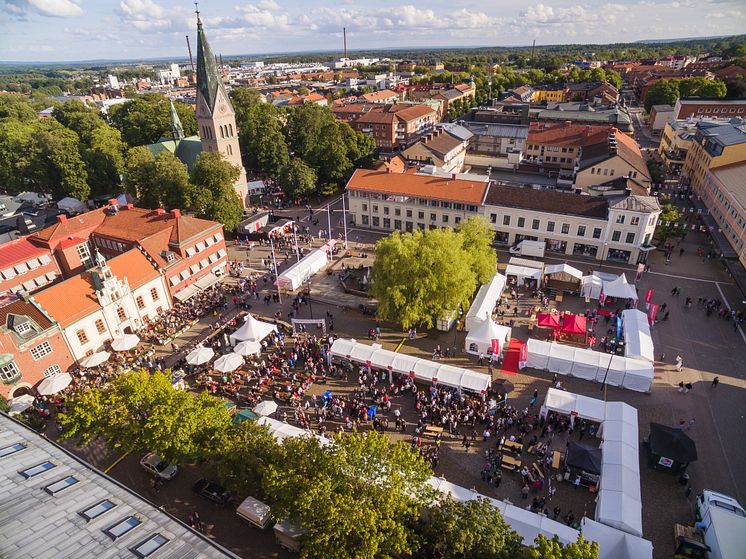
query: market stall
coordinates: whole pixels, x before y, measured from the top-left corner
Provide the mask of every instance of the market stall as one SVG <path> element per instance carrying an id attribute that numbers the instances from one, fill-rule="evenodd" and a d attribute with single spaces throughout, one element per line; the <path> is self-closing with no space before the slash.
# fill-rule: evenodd
<path id="1" fill-rule="evenodd" d="M 571 372 L 574 361 L 575 348 L 574 347 L 556 343 L 551 344 L 548 364 L 547 368 L 550 372 L 560 374 L 567 375 Z"/>
<path id="2" fill-rule="evenodd" d="M 553 344 L 550 342 L 530 338 L 527 342 L 527 357 L 525 362 L 521 364 L 521 368 L 527 367 L 539 370 L 546 370 L 548 366 L 550 350 Z"/>
<path id="3" fill-rule="evenodd" d="M 261 321 L 248 314 L 245 319 L 244 324 L 230 336 L 231 345 L 235 345 L 239 342 L 248 341 L 260 342 L 277 329 L 275 325 L 267 322 Z"/>
<path id="4" fill-rule="evenodd" d="M 538 287 L 541 285 L 542 269 L 516 264 L 508 264 L 504 274 L 509 278 L 512 278 L 517 286 L 521 287 L 527 285 L 532 288 Z"/>
<path id="5" fill-rule="evenodd" d="M 585 344 L 586 340 L 587 325 L 586 316 L 567 313 L 562 316 L 560 334 L 561 338 L 574 343 Z"/>
<path id="6" fill-rule="evenodd" d="M 480 322 L 475 328 L 468 333 L 465 339 L 465 351 L 470 354 L 475 355 L 486 355 L 493 354 L 498 355 L 501 353 L 511 337 L 511 327 L 496 324 L 491 318 Z"/>
<path id="7" fill-rule="evenodd" d="M 598 559 L 653 559 L 653 547 L 651 542 L 640 537 L 635 536 L 609 526 L 600 523 L 585 516 L 581 523 L 581 531 L 585 540 L 598 543 L 599 548 Z"/>
<path id="8" fill-rule="evenodd" d="M 466 331 L 470 331 L 482 321 L 492 317 L 492 312 L 499 300 L 501 296 L 507 281 L 507 276 L 497 273 L 489 283 L 481 286 L 465 318 L 465 327 Z"/>
<path id="9" fill-rule="evenodd" d="M 327 251 L 321 249 L 317 249 L 312 251 L 279 275 L 277 281 L 278 286 L 282 289 L 289 291 L 295 291 L 327 265 L 328 259 Z"/>
<path id="10" fill-rule="evenodd" d="M 655 361 L 653 344 L 647 317 L 642 311 L 635 309 L 622 310 L 622 316 L 623 334 L 625 345 L 625 356 L 645 360 L 651 363 Z"/>
<path id="11" fill-rule="evenodd" d="M 670 427 L 651 422 L 647 448 L 648 467 L 674 474 L 678 474 L 686 470 L 690 463 L 697 460 L 697 454 L 696 445 L 693 440 L 680 429 Z"/>
<path id="12" fill-rule="evenodd" d="M 544 271 L 544 285 L 550 289 L 554 289 L 559 292 L 564 292 L 579 293 L 583 276 L 581 271 L 565 263 L 560 264 L 545 266 Z"/>
<path id="13" fill-rule="evenodd" d="M 638 298 L 637 291 L 634 285 L 629 284 L 624 273 L 612 281 L 603 280 L 603 287 L 599 299 L 601 305 L 619 301 L 631 300 L 636 305 Z"/>
<path id="14" fill-rule="evenodd" d="M 565 454 L 565 465 L 570 474 L 571 480 L 576 476 L 580 476 L 582 485 L 586 487 L 597 486 L 601 472 L 602 458 L 602 452 L 600 448 L 590 446 L 571 440 Z"/>
<path id="15" fill-rule="evenodd" d="M 537 313 L 537 327 L 542 328 L 547 328 L 552 329 L 553 333 L 558 332 L 561 326 L 559 314 L 552 312 L 554 313 Z"/>

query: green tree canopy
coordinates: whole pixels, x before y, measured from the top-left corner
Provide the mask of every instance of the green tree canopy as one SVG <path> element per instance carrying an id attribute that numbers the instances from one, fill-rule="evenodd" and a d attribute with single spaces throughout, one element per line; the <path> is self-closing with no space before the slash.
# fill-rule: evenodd
<path id="1" fill-rule="evenodd" d="M 432 327 L 438 319 L 461 306 L 466 308 L 480 278 L 486 281 L 496 272 L 496 257 L 491 245 L 491 236 L 483 219 L 470 224 L 465 223 L 458 232 L 448 229 L 419 230 L 404 234 L 397 232 L 376 242 L 376 258 L 372 269 L 371 295 L 378 300 L 378 314 L 381 318 L 398 322 L 405 328 L 416 326 Z"/>
<path id="2" fill-rule="evenodd" d="M 303 198 L 313 193 L 316 189 L 316 174 L 314 170 L 307 165 L 301 160 L 296 158 L 292 160 L 284 166 L 280 173 L 279 180 L 281 187 L 290 199 L 296 199 Z"/>
<path id="3" fill-rule="evenodd" d="M 270 104 L 255 104 L 249 106 L 246 112 L 246 121 L 239 127 L 239 141 L 247 168 L 269 177 L 276 179 L 289 160 L 287 143 L 283 133 L 283 116 L 277 108 Z"/>
<path id="4" fill-rule="evenodd" d="M 711 80 L 701 77 L 695 77 L 679 81 L 679 89 L 681 97 L 689 97 L 693 96 L 704 97 L 725 97 L 727 89 L 726 83 L 720 80 Z"/>
<path id="5" fill-rule="evenodd" d="M 536 539 L 535 544 L 527 549 L 524 555 L 526 559 L 598 559 L 599 548 L 597 543 L 586 541 L 581 534 L 576 543 L 562 545 L 556 537 L 550 540 L 540 534 Z"/>
<path id="6" fill-rule="evenodd" d="M 679 86 L 676 80 L 661 80 L 652 85 L 645 97 L 644 106 L 646 111 L 650 112 L 652 106 L 657 105 L 668 104 L 673 106 L 679 97 Z"/>
<path id="7" fill-rule="evenodd" d="M 223 223 L 226 230 L 231 231 L 237 227 L 243 215 L 243 207 L 234 187 L 240 175 L 240 169 L 234 165 L 222 158 L 221 154 L 214 152 L 203 152 L 198 155 L 197 160 L 192 170 L 191 183 L 186 196 L 187 203 L 195 212 L 198 216 Z"/>
<path id="8" fill-rule="evenodd" d="M 235 87 L 229 92 L 229 96 L 234 109 L 237 127 L 239 132 L 251 121 L 250 110 L 253 106 L 261 104 L 261 96 L 258 91 L 247 87 Z"/>
<path id="9" fill-rule="evenodd" d="M 168 98 L 158 93 L 147 93 L 134 97 L 131 101 L 111 107 L 111 122 L 122 134 L 123 140 L 130 146 L 135 146 L 151 144 L 157 142 L 162 136 L 171 137 L 170 106 Z M 176 101 L 174 105 L 181 121 L 186 137 L 197 133 L 196 117 L 192 107 Z"/>
<path id="10" fill-rule="evenodd" d="M 671 201 L 669 197 L 665 197 L 660 200 L 661 210 L 658 220 L 658 224 L 656 228 L 655 235 L 661 242 L 665 242 L 670 235 L 680 235 L 683 230 L 682 226 L 685 222 L 685 218 L 677 207 Z"/>
<path id="11" fill-rule="evenodd" d="M 264 477 L 264 490 L 273 506 L 273 513 L 279 517 L 288 516 L 306 530 L 301 558 L 356 559 L 392 558 L 412 555 L 419 545 L 414 526 L 420 515 L 421 507 L 427 505 L 432 491 L 426 483 L 430 475 L 429 466 L 405 443 L 392 444 L 386 436 L 371 431 L 337 438 L 332 446 L 321 447 L 315 439 L 309 437 L 284 439 L 283 444 L 283 458 L 269 465 Z"/>
<path id="12" fill-rule="evenodd" d="M 17 95 L 5 94 L 0 94 L 0 123 L 7 119 L 14 119 L 23 122 L 32 122 L 38 118 L 37 112 L 30 104 L 26 98 Z"/>
<path id="13" fill-rule="evenodd" d="M 198 395 L 174 389 L 168 374 L 159 372 L 151 374 L 144 369 L 114 376 L 108 385 L 100 388 L 83 390 L 68 400 L 68 411 L 60 417 L 65 428 L 64 437 L 76 439 L 86 445 L 95 437 L 101 438 L 109 449 L 119 449 L 129 452 L 151 451 L 168 460 L 180 463 L 205 459 L 203 450 L 215 433 L 228 428 L 230 424 L 230 415 L 221 401 L 205 393 Z"/>
<path id="14" fill-rule="evenodd" d="M 128 192 L 137 199 L 139 206 L 151 209 L 161 207 L 166 209 L 183 208 L 186 203 L 186 195 L 189 190 L 189 178 L 186 166 L 175 156 L 167 150 L 162 151 L 155 159 L 146 146 L 139 146 L 128 150 L 125 182 L 125 186 Z"/>

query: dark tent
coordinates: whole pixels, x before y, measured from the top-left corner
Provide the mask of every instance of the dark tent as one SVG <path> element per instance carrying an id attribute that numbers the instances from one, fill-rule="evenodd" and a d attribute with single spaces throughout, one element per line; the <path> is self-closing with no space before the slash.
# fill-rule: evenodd
<path id="1" fill-rule="evenodd" d="M 648 441 L 648 463 L 649 467 L 676 474 L 685 470 L 689 463 L 697 460 L 697 452 L 695 442 L 680 429 L 670 427 L 655 423 L 651 423 Z"/>
<path id="2" fill-rule="evenodd" d="M 600 475 L 601 471 L 602 457 L 602 449 L 588 446 L 572 441 L 568 447 L 566 461 L 567 466 L 581 470 L 590 474 Z"/>

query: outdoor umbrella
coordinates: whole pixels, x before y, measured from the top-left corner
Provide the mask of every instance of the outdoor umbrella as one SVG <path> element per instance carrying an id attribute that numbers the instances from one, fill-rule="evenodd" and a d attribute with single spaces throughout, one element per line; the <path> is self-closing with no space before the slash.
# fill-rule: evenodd
<path id="1" fill-rule="evenodd" d="M 136 347 L 140 340 L 138 336 L 134 334 L 126 334 L 113 339 L 111 344 L 111 348 L 115 351 L 128 351 Z"/>
<path id="2" fill-rule="evenodd" d="M 265 400 L 260 402 L 252 408 L 255 413 L 262 416 L 268 416 L 276 412 L 278 408 L 278 404 L 272 400 Z"/>
<path id="3" fill-rule="evenodd" d="M 72 376 L 68 373 L 58 373 L 44 379 L 37 388 L 37 392 L 42 395 L 53 395 L 63 390 L 72 383 Z"/>
<path id="4" fill-rule="evenodd" d="M 9 411 L 9 415 L 13 416 L 22 413 L 33 405 L 35 399 L 33 395 L 27 394 L 22 395 L 14 398 L 10 401 L 11 407 Z"/>
<path id="5" fill-rule="evenodd" d="M 510 381 L 503 379 L 498 379 L 494 384 L 494 389 L 498 394 L 503 395 L 508 394 L 514 390 L 514 385 Z"/>
<path id="6" fill-rule="evenodd" d="M 232 420 L 232 424 L 236 425 L 244 422 L 245 421 L 254 421 L 258 420 L 257 414 L 251 410 L 247 409 L 243 409 L 236 414 Z"/>
<path id="7" fill-rule="evenodd" d="M 261 352 L 261 345 L 259 342 L 248 340 L 238 343 L 233 349 L 233 353 L 243 356 L 255 355 Z"/>
<path id="8" fill-rule="evenodd" d="M 106 362 L 110 358 L 110 353 L 105 351 L 101 351 L 93 354 L 83 359 L 80 363 L 82 367 L 87 368 L 91 368 L 96 367 Z"/>
<path id="9" fill-rule="evenodd" d="M 229 353 L 218 358 L 215 362 L 213 366 L 214 369 L 220 372 L 225 373 L 231 372 L 237 369 L 242 365 L 244 361 L 243 357 L 234 353 Z"/>
<path id="10" fill-rule="evenodd" d="M 189 353 L 186 357 L 186 362 L 191 365 L 201 365 L 206 363 L 210 361 L 214 356 L 214 352 L 211 348 L 200 346 L 195 349 Z"/>

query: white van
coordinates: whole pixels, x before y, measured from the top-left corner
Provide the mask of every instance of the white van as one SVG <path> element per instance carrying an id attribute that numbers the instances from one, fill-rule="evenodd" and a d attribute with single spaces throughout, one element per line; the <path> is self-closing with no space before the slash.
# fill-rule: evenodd
<path id="1" fill-rule="evenodd" d="M 300 538 L 304 535 L 304 530 L 297 526 L 288 519 L 284 519 L 274 525 L 274 531 L 275 537 L 278 544 L 285 549 L 291 552 L 300 552 Z"/>
<path id="2" fill-rule="evenodd" d="M 273 521 L 270 507 L 257 499 L 248 496 L 238 507 L 236 511 L 237 515 L 256 527 L 263 530 L 269 527 Z"/>
<path id="3" fill-rule="evenodd" d="M 698 515 L 702 520 L 696 524 L 704 531 L 705 544 L 709 546 L 708 559 L 743 559 L 746 548 L 746 511 L 734 498 L 705 489 L 702 494 L 698 496 L 696 503 Z"/>

